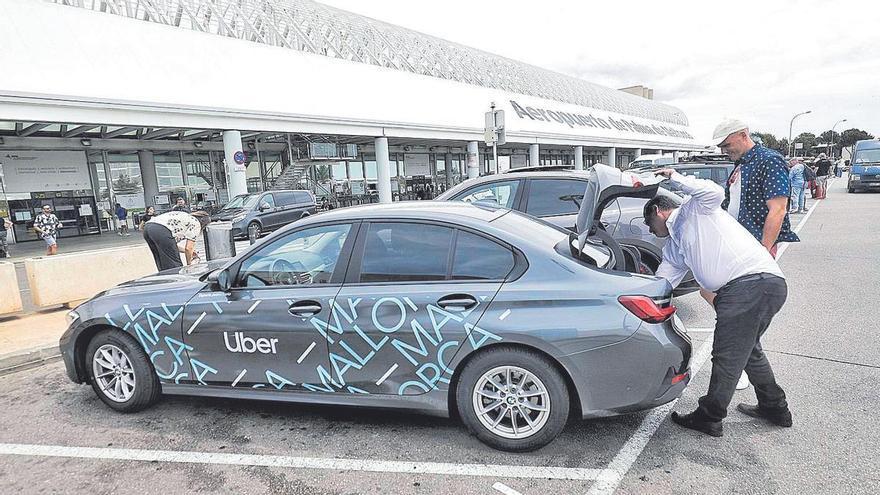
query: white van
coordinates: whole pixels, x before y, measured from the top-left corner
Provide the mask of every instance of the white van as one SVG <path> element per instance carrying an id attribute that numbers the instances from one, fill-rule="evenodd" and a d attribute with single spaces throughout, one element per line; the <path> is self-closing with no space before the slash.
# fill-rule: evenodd
<path id="1" fill-rule="evenodd" d="M 635 160 L 629 163 L 628 169 L 639 168 L 654 168 L 675 163 L 675 161 L 672 155 L 652 154 L 645 154 L 647 155 L 642 155 Z"/>

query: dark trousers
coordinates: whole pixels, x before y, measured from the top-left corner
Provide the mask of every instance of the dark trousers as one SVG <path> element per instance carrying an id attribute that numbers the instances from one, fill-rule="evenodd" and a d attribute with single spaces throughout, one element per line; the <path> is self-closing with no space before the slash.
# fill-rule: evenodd
<path id="1" fill-rule="evenodd" d="M 175 268 L 183 267 L 178 248 L 177 243 L 170 230 L 162 225 L 153 223 L 145 224 L 143 235 L 153 255 L 157 267 L 159 271 Z"/>
<path id="2" fill-rule="evenodd" d="M 725 417 L 739 378 L 744 369 L 755 389 L 759 406 L 769 409 L 787 408 L 785 392 L 776 382 L 771 366 L 761 346 L 760 339 L 787 298 L 787 286 L 784 279 L 768 274 L 749 276 L 734 280 L 718 290 L 715 300 L 716 320 L 712 352 L 712 371 L 707 394 L 699 399 L 699 410 L 712 421 L 720 421 Z"/>

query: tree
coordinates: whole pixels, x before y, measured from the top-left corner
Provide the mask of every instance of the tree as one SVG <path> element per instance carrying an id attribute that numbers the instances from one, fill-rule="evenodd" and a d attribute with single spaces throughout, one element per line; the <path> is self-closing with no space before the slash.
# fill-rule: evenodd
<path id="1" fill-rule="evenodd" d="M 854 145 L 858 141 L 872 139 L 875 137 L 867 132 L 860 129 L 852 128 L 843 131 L 840 136 L 840 149 L 845 148 L 850 148 L 850 154 L 852 154 Z"/>
<path id="2" fill-rule="evenodd" d="M 787 145 L 787 139 L 780 140 L 774 135 L 772 133 L 754 132 L 751 135 L 759 137 L 763 145 L 768 148 L 775 150 L 784 155 L 788 154 Z"/>
<path id="3" fill-rule="evenodd" d="M 813 133 L 805 132 L 800 134 L 795 138 L 793 139 L 793 143 L 803 143 L 803 149 L 799 152 L 793 149 L 793 154 L 795 155 L 800 154 L 806 156 L 813 153 L 813 146 L 817 145 L 817 138 Z"/>

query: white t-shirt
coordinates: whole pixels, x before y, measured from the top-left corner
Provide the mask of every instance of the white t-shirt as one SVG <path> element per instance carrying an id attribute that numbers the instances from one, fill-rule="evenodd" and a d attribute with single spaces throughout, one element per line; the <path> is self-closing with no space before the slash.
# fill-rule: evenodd
<path id="1" fill-rule="evenodd" d="M 742 187 L 741 176 L 739 170 L 736 170 L 732 178 L 733 181 L 730 185 L 729 192 L 730 190 L 730 199 L 727 211 L 733 218 L 738 220 L 738 216 L 740 205 Z"/>

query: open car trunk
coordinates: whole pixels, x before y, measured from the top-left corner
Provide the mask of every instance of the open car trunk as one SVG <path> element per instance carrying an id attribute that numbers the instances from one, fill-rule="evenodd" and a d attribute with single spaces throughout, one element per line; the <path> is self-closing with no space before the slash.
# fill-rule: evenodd
<path id="1" fill-rule="evenodd" d="M 646 275 L 654 275 L 662 260 L 661 247 L 639 239 L 616 239 L 606 232 L 600 221 L 604 209 L 618 198 L 624 197 L 641 198 L 648 200 L 663 192 L 659 192 L 661 179 L 650 174 L 646 175 L 638 175 L 622 172 L 615 168 L 599 164 L 593 167 L 578 215 L 576 226 L 577 233 L 572 234 L 569 241 L 572 256 L 599 267 Z M 699 288 L 692 276 L 689 272 L 684 280 L 673 291 L 673 295 L 683 295 L 694 291 Z"/>

